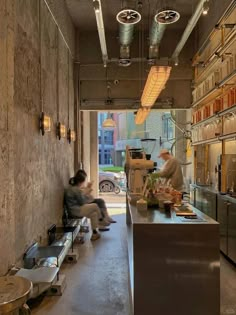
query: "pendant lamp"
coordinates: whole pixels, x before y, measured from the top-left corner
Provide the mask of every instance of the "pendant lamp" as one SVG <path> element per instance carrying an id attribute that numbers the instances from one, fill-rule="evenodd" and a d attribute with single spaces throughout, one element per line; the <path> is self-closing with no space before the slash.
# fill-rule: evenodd
<path id="1" fill-rule="evenodd" d="M 102 126 L 104 129 L 112 129 L 116 128 L 116 123 L 112 118 L 111 114 L 109 113 L 108 112 L 108 117 L 103 121 Z"/>

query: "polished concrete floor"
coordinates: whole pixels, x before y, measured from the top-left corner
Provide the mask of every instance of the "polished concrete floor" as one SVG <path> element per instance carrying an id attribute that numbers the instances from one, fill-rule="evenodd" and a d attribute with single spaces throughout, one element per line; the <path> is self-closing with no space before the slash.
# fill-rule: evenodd
<path id="1" fill-rule="evenodd" d="M 63 264 L 61 272 L 66 275 L 67 287 L 61 297 L 45 297 L 39 306 L 32 309 L 32 314 L 43 315 L 130 315 L 130 309 L 128 283 L 128 266 L 127 255 L 126 228 L 124 212 L 124 208 L 110 210 L 111 215 L 119 222 L 110 226 L 110 232 L 102 232 L 102 238 L 94 242 L 90 242 L 87 235 L 85 244 L 78 246 L 80 257 L 76 264 Z"/>
<path id="2" fill-rule="evenodd" d="M 45 297 L 39 306 L 33 308 L 32 313 L 34 315 L 130 315 L 130 311 L 128 285 L 128 272 L 127 249 L 126 238 L 125 207 L 119 209 L 111 208 L 111 212 L 118 223 L 112 224 L 109 232 L 103 232 L 101 239 L 93 243 L 89 241 L 88 236 L 84 245 L 78 245 L 80 257 L 76 264 L 63 264 L 61 272 L 66 275 L 67 283 L 66 289 L 61 297 Z M 222 256 L 221 259 L 221 315 L 236 314 L 236 268 L 231 264 Z"/>
<path id="3" fill-rule="evenodd" d="M 222 254 L 221 259 L 221 311 L 221 315 L 223 315 L 236 314 L 236 267 L 226 260 L 226 259 Z"/>

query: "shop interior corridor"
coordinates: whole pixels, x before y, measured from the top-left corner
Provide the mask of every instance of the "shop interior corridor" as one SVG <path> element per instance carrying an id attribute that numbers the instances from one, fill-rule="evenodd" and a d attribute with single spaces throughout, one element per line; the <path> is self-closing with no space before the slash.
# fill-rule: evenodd
<path id="1" fill-rule="evenodd" d="M 81 245 L 75 245 L 78 247 L 80 256 L 77 263 L 73 264 L 68 264 L 64 263 L 60 272 L 66 275 L 67 286 L 62 296 L 58 297 L 45 297 L 39 305 L 32 308 L 33 315 L 104 315 L 130 315 L 130 309 L 128 285 L 128 266 L 125 215 L 125 204 L 119 208 L 111 208 L 110 213 L 117 223 L 110 226 L 110 231 L 102 233 L 101 239 L 95 242 L 90 242 L 88 233 L 85 236 L 85 243 Z"/>
<path id="2" fill-rule="evenodd" d="M 89 236 L 87 233 L 84 245 L 75 245 L 78 247 L 80 256 L 76 264 L 63 264 L 61 273 L 66 275 L 67 286 L 62 296 L 58 297 L 44 297 L 41 303 L 33 306 L 32 311 L 33 315 L 101 315 L 131 315 L 130 307 L 128 283 L 128 267 L 125 208 L 124 196 L 120 195 L 116 197 L 108 196 L 108 203 L 111 214 L 117 223 L 111 225 L 109 232 L 103 232 L 101 239 L 93 243 L 89 241 Z M 235 304 L 236 288 L 234 282 L 236 272 L 236 268 L 231 264 L 221 255 L 221 315 L 236 314 L 236 302 Z"/>

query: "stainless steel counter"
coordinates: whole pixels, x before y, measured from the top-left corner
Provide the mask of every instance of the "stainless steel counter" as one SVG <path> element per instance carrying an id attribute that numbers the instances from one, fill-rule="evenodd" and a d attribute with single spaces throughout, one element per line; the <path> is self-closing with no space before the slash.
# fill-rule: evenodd
<path id="1" fill-rule="evenodd" d="M 156 209 L 151 209 L 146 212 L 139 212 L 136 207 L 127 202 L 127 221 L 130 277 L 130 284 L 134 315 L 153 314 L 159 314 L 172 315 L 176 314 L 187 315 L 220 315 L 220 290 L 219 235 L 219 224 L 196 209 L 193 210 L 202 221 L 194 222 L 190 220 L 186 222 L 172 212 L 171 217 Z"/>
<path id="2" fill-rule="evenodd" d="M 176 211 L 172 210 L 171 211 L 171 215 L 167 215 L 163 209 L 154 208 L 150 208 L 146 211 L 138 211 L 135 205 L 133 204 L 129 204 L 130 210 L 130 219 L 132 224 L 218 224 L 216 221 L 207 216 L 197 209 L 190 205 L 189 206 L 190 209 L 195 213 L 196 213 L 197 217 L 196 219 L 191 219 L 191 218 L 183 220 L 183 217 L 177 216 L 176 215 Z"/>

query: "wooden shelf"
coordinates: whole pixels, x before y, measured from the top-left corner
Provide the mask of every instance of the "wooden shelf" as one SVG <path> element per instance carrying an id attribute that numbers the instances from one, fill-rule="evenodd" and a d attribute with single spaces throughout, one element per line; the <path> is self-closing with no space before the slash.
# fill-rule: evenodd
<path id="1" fill-rule="evenodd" d="M 216 97 L 221 95 L 221 89 L 224 85 L 229 84 L 236 84 L 236 69 L 230 74 L 221 81 L 212 89 L 206 94 L 198 100 L 195 102 L 191 104 L 192 108 L 194 108 L 198 105 L 204 102 L 204 104 L 210 101 L 211 99 L 216 98 Z M 233 80 L 234 78 L 235 80 Z"/>
<path id="2" fill-rule="evenodd" d="M 221 141 L 220 137 L 215 137 L 217 138 L 213 138 L 205 140 L 194 142 L 193 141 L 192 145 L 195 146 L 203 144 L 209 144 L 221 142 Z"/>
<path id="3" fill-rule="evenodd" d="M 217 118 L 219 118 L 218 112 L 217 114 L 215 114 L 209 117 L 198 122 L 199 123 L 192 124 L 191 128 L 193 128 L 203 124 L 206 123 L 213 121 Z"/>

